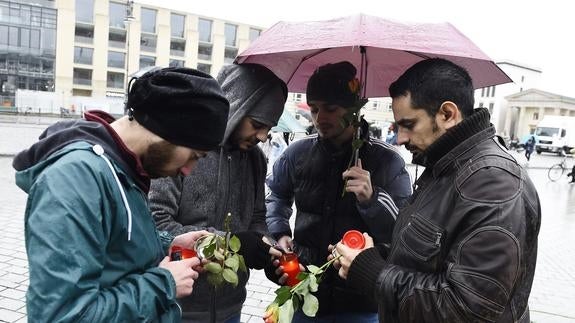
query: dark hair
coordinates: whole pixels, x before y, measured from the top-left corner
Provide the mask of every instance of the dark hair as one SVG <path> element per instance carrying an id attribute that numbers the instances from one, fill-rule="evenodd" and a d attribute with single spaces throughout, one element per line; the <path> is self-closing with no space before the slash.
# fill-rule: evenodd
<path id="1" fill-rule="evenodd" d="M 432 58 L 418 62 L 405 71 L 396 81 L 391 84 L 389 88 L 390 96 L 394 98 L 401 96 L 411 95 L 411 104 L 414 109 L 424 109 L 432 118 L 436 115 L 442 103 L 446 101 L 450 101 L 454 102 L 462 113 L 463 118 L 469 116 L 473 113 L 474 99 L 474 90 L 471 77 L 465 69 L 447 60 L 438 58 Z"/>

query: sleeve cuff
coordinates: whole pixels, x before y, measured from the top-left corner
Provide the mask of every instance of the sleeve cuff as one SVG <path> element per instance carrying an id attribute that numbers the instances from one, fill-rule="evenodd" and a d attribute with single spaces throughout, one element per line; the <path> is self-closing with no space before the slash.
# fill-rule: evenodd
<path id="1" fill-rule="evenodd" d="M 385 260 L 381 256 L 376 248 L 370 248 L 360 253 L 359 253 L 350 266 L 347 279 L 348 285 L 352 286 L 353 288 L 362 292 L 368 295 L 374 295 L 376 284 L 376 280 L 386 264 Z"/>

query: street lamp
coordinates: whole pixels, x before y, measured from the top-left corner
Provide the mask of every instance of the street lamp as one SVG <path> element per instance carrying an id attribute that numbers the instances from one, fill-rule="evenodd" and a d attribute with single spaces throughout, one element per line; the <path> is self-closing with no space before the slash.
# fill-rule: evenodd
<path id="1" fill-rule="evenodd" d="M 134 0 L 126 0 L 126 14 L 124 19 L 124 23 L 126 31 L 126 65 L 125 72 L 126 70 L 125 79 L 125 90 L 124 109 L 124 113 L 127 114 L 127 104 L 128 98 L 130 77 L 129 76 L 130 47 L 130 28 L 131 22 L 135 20 L 133 13 Z"/>

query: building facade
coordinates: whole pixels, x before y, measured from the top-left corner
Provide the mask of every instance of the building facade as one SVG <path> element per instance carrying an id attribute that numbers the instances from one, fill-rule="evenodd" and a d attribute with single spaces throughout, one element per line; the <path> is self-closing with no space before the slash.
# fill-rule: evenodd
<path id="1" fill-rule="evenodd" d="M 28 1 L 10 1 L 0 0 L 0 106 L 5 107 L 15 107 L 14 99 L 16 90 L 21 89 L 40 91 L 54 91 L 55 87 L 57 12 L 54 1 L 44 0 L 37 0 L 32 4 Z"/>
<path id="2" fill-rule="evenodd" d="M 521 138 L 526 135 L 533 134 L 538 123 L 545 116 L 570 116 L 575 117 L 575 98 L 568 97 L 535 89 L 528 89 L 528 90 L 509 95 L 505 99 L 507 102 L 507 112 L 505 128 L 511 138 Z"/>
<path id="3" fill-rule="evenodd" d="M 502 61 L 497 63 L 500 69 L 504 71 L 514 82 L 500 85 L 482 88 L 475 91 L 475 108 L 483 107 L 488 109 L 491 115 L 491 121 L 500 135 L 505 136 L 509 135 L 509 128 L 505 125 L 509 125 L 508 114 L 508 104 L 506 97 L 512 94 L 521 92 L 528 89 L 538 87 L 542 73 L 540 69 L 509 61 Z"/>

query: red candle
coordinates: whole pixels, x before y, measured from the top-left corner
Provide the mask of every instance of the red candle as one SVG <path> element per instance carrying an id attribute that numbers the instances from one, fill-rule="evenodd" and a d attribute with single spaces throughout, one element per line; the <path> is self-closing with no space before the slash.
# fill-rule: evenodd
<path id="1" fill-rule="evenodd" d="M 196 251 L 192 249 L 189 249 L 178 246 L 172 246 L 170 252 L 170 257 L 172 261 L 175 261 L 189 258 L 196 257 L 197 255 Z"/>
<path id="2" fill-rule="evenodd" d="M 356 230 L 348 230 L 344 235 L 342 239 L 342 243 L 347 246 L 353 249 L 363 249 L 365 246 L 365 239 L 362 233 Z"/>
<path id="3" fill-rule="evenodd" d="M 296 253 L 284 253 L 280 258 L 280 264 L 283 268 L 284 274 L 285 272 L 288 276 L 286 284 L 291 287 L 296 285 L 299 281 L 297 278 L 297 276 L 300 271 L 299 262 Z"/>

